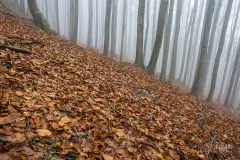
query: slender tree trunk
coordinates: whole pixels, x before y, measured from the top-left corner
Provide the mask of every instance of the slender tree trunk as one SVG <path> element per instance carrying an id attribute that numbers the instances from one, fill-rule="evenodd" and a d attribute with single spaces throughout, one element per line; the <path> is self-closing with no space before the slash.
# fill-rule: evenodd
<path id="1" fill-rule="evenodd" d="M 110 31 L 110 20 L 111 14 L 112 4 L 112 0 L 107 0 L 107 4 L 105 16 L 105 33 L 104 46 L 104 50 L 103 54 L 104 56 L 108 56 L 109 47 Z"/>
<path id="2" fill-rule="evenodd" d="M 89 15 L 88 19 L 89 17 L 88 22 L 89 26 L 88 33 L 88 42 L 87 46 L 88 48 L 92 48 L 93 38 L 92 31 L 93 33 L 93 0 L 88 0 L 89 4 L 89 13 L 88 11 Z"/>
<path id="3" fill-rule="evenodd" d="M 203 37 L 201 47 L 201 51 L 199 60 L 198 65 L 196 72 L 196 74 L 193 85 L 191 92 L 192 94 L 197 95 L 199 94 L 199 90 L 200 90 L 202 86 L 200 85 L 203 79 L 203 75 L 205 67 L 206 62 L 207 50 L 209 39 L 210 35 L 209 37 L 211 26 L 214 9 L 215 4 L 215 0 L 212 0 L 207 2 L 206 15 L 206 21 L 205 21 Z"/>
<path id="4" fill-rule="evenodd" d="M 154 75 L 157 62 L 159 55 L 160 49 L 162 44 L 163 32 L 165 24 L 165 20 L 167 12 L 168 4 L 168 0 L 161 0 L 160 8 L 159 12 L 158 21 L 156 37 L 155 41 L 154 46 L 151 57 L 149 64 L 147 68 L 150 74 Z"/>
<path id="5" fill-rule="evenodd" d="M 124 48 L 125 47 L 124 44 L 125 35 L 126 33 L 125 34 L 126 30 L 125 32 L 126 28 L 126 18 L 127 12 L 126 14 L 127 10 L 127 0 L 124 0 L 123 16 L 123 18 L 122 30 L 121 45 L 121 49 L 120 58 L 120 62 L 124 61 L 123 60 Z"/>
<path id="6" fill-rule="evenodd" d="M 182 65 L 180 67 L 180 74 L 178 78 L 179 81 L 181 81 L 181 78 L 183 75 L 185 62 L 186 60 L 185 56 L 186 58 L 185 54 L 186 54 L 184 51 L 185 47 L 188 41 L 188 37 L 189 39 L 188 34 L 190 32 L 188 32 L 190 28 L 191 25 L 190 25 L 192 17 L 192 15 L 194 14 L 190 13 L 190 2 L 188 5 L 188 12 L 186 20 L 186 27 L 187 29 L 184 34 L 184 40 L 182 41 L 186 42 L 186 44 L 183 44 L 183 52 L 182 61 Z M 189 19 L 190 16 L 190 21 Z M 188 25 L 188 29 L 187 27 Z"/>
<path id="7" fill-rule="evenodd" d="M 49 21 L 49 17 L 48 6 L 48 0 L 45 0 L 45 4 L 46 16 L 46 20 Z"/>
<path id="8" fill-rule="evenodd" d="M 20 12 L 25 16 L 26 16 L 25 5 L 25 1 L 24 0 L 20 0 Z"/>
<path id="9" fill-rule="evenodd" d="M 74 9 L 75 13 L 74 14 L 74 32 L 73 30 L 74 34 L 73 40 L 76 45 L 77 43 L 78 29 L 78 18 L 79 8 L 78 10 L 79 6 L 79 0 L 75 0 L 75 5 Z"/>
<path id="10" fill-rule="evenodd" d="M 230 105 L 229 106 L 233 108 L 234 106 L 233 107 L 234 103 L 234 99 L 237 98 L 237 93 L 238 87 L 240 76 L 240 64 L 238 64 L 238 67 L 236 75 L 234 82 L 233 88 L 232 95 L 230 99 L 232 99 L 230 101 Z"/>
<path id="11" fill-rule="evenodd" d="M 186 59 L 186 67 L 184 73 L 184 78 L 183 82 L 186 86 L 187 82 L 187 78 L 188 70 L 190 62 L 190 58 L 193 45 L 193 39 L 194 29 L 194 25 L 196 21 L 197 4 L 196 2 L 195 2 L 193 9 L 193 12 L 192 17 L 193 17 L 190 23 L 191 23 L 190 28 L 189 35 L 187 36 L 190 36 L 189 43 L 189 47 L 187 51 L 185 52 L 187 53 L 186 56 L 187 54 Z M 185 48 L 187 48 L 186 46 Z"/>
<path id="12" fill-rule="evenodd" d="M 73 42 L 74 42 L 74 23 L 75 23 L 74 19 L 75 11 L 74 12 L 75 4 L 75 0 L 70 0 L 70 28 L 69 26 L 70 34 L 70 41 Z"/>
<path id="13" fill-rule="evenodd" d="M 136 53 L 135 64 L 139 67 L 144 68 L 143 59 L 143 37 L 144 27 L 144 23 L 145 19 L 144 21 L 145 9 L 145 0 L 139 0 L 138 15 L 138 19 L 137 24 L 138 22 L 137 31 L 137 40 Z"/>
<path id="14" fill-rule="evenodd" d="M 145 57 L 147 53 L 146 54 L 147 50 L 147 43 L 149 31 L 150 17 L 149 18 L 150 10 L 150 1 L 145 2 L 147 3 L 147 16 L 146 14 L 147 22 L 146 20 L 147 24 L 145 34 L 144 45 L 143 60 L 143 65 L 144 63 Z"/>
<path id="15" fill-rule="evenodd" d="M 206 68 L 208 68 L 204 73 L 204 77 L 206 78 L 203 79 L 203 83 L 202 85 L 206 84 L 208 79 L 207 80 L 207 76 L 208 74 L 210 69 L 209 68 L 210 68 L 212 56 L 214 55 L 213 51 L 214 47 L 214 42 L 216 30 L 218 27 L 216 26 L 219 19 L 220 12 L 222 5 L 222 0 L 219 0 L 218 5 L 216 7 L 215 15 L 213 19 L 212 26 L 212 30 L 210 36 L 209 45 L 208 52 L 209 54 L 207 56 L 207 64 Z M 201 92 L 203 92 L 204 87 L 203 86 Z"/>
<path id="16" fill-rule="evenodd" d="M 154 42 L 156 38 L 155 29 L 156 29 L 156 25 L 155 21 L 157 14 L 157 7 L 156 0 L 154 0 L 155 5 L 154 6 L 153 22 L 152 33 L 152 48 L 151 48 L 152 50 L 154 46 Z"/>
<path id="17" fill-rule="evenodd" d="M 213 73 L 210 87 L 210 91 L 208 96 L 207 101 L 212 101 L 214 93 L 216 87 L 217 77 L 220 61 L 223 50 L 223 48 L 225 40 L 227 30 L 231 13 L 231 12 L 233 1 L 228 1 L 227 8 L 224 19 L 224 21 L 220 37 L 220 41 L 218 47 L 216 58 L 214 64 Z"/>
<path id="18" fill-rule="evenodd" d="M 228 64 L 229 64 L 230 56 L 226 56 L 226 63 L 223 74 L 224 74 L 223 79 L 221 83 L 221 87 L 219 95 L 217 99 L 217 101 L 220 101 L 221 98 L 223 93 L 223 88 L 225 87 L 223 87 L 225 83 L 225 80 L 228 78 L 224 78 L 227 72 Z M 235 20 L 233 26 L 232 31 L 231 29 L 230 40 L 234 38 L 232 37 L 234 37 L 237 26 L 237 20 Z M 227 53 L 230 53 L 232 50 L 233 44 L 229 44 L 228 46 Z M 240 11 L 238 8 L 236 15 L 239 15 L 239 11 Z"/>
<path id="19" fill-rule="evenodd" d="M 111 34 L 111 54 L 110 58 L 113 59 L 116 55 L 116 43 L 117 39 L 116 35 L 117 29 L 117 1 L 115 0 L 113 0 L 113 4 L 112 17 L 112 27 L 111 31 L 112 29 Z"/>
<path id="20" fill-rule="evenodd" d="M 48 23 L 44 18 L 41 12 L 40 12 L 36 2 L 36 0 L 28 0 L 28 3 L 29 9 L 32 15 L 34 20 L 34 24 L 36 25 L 43 30 L 47 32 L 50 32 L 51 31 L 50 27 Z"/>
<path id="21" fill-rule="evenodd" d="M 60 29 L 59 16 L 59 9 L 58 0 L 55 0 L 55 7 L 56 11 L 55 9 L 56 13 L 56 17 L 57 27 L 57 32 L 60 36 Z"/>
<path id="22" fill-rule="evenodd" d="M 96 18 L 96 37 L 95 44 L 95 48 L 98 48 L 98 39 L 99 35 L 98 37 L 99 23 L 99 15 L 98 17 L 99 11 L 99 6 L 101 5 L 98 5 L 99 3 L 98 4 L 99 0 L 95 0 L 95 4 Z"/>
<path id="23" fill-rule="evenodd" d="M 230 81 L 226 97 L 224 104 L 224 105 L 228 106 L 226 105 L 229 105 L 230 100 L 230 96 L 233 90 L 233 86 L 237 71 L 237 68 L 239 64 L 240 60 L 240 44 L 239 42 L 237 53 L 235 58 L 234 65 L 232 72 Z M 240 38 L 239 41 L 240 43 Z"/>
<path id="24" fill-rule="evenodd" d="M 180 25 L 182 13 L 183 0 L 178 0 L 177 3 L 176 20 L 175 31 L 173 43 L 172 57 L 171 64 L 170 73 L 169 82 L 171 82 L 172 83 L 175 79 L 176 67 L 177 59 L 178 47 L 179 37 L 180 29 Z"/>
<path id="25" fill-rule="evenodd" d="M 169 50 L 171 34 L 173 18 L 174 1 L 175 0 L 171 0 L 170 3 L 169 13 L 167 21 L 167 24 L 165 30 L 166 32 L 164 34 L 164 38 L 163 55 L 162 66 L 160 74 L 160 78 L 162 81 L 166 81 L 167 79 L 167 68 L 168 64 Z"/>

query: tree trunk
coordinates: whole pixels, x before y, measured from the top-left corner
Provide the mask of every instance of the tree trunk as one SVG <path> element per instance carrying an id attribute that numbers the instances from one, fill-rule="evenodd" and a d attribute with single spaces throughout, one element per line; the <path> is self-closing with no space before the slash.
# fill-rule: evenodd
<path id="1" fill-rule="evenodd" d="M 108 56 L 109 47 L 110 31 L 110 20 L 111 14 L 112 4 L 112 0 L 107 0 L 107 4 L 105 18 L 105 33 L 104 46 L 104 50 L 103 54 L 104 56 Z"/>
<path id="2" fill-rule="evenodd" d="M 156 29 L 156 25 L 155 21 L 157 14 L 157 7 L 156 0 L 154 0 L 155 5 L 154 6 L 153 22 L 152 33 L 152 48 L 151 48 L 152 50 L 154 46 L 154 42 L 156 38 L 155 29 Z"/>
<path id="3" fill-rule="evenodd" d="M 20 0 L 20 12 L 25 16 L 26 16 L 25 5 L 25 1 L 24 0 Z"/>
<path id="4" fill-rule="evenodd" d="M 204 28 L 203 38 L 202 40 L 200 56 L 196 72 L 196 74 L 193 85 L 191 92 L 192 94 L 197 95 L 199 94 L 199 90 L 200 90 L 202 86 L 200 85 L 203 79 L 203 75 L 205 67 L 206 62 L 207 50 L 209 39 L 210 36 L 209 36 L 211 28 L 212 19 L 214 10 L 215 2 L 215 0 L 212 0 L 207 2 L 206 14 L 206 18 Z"/>
<path id="5" fill-rule="evenodd" d="M 177 59 L 178 47 L 179 37 L 180 29 L 180 25 L 182 13 L 183 0 L 178 0 L 177 3 L 176 19 L 175 32 L 174 36 L 172 56 L 170 72 L 169 82 L 173 82 L 175 79 L 176 67 Z"/>
<path id="6" fill-rule="evenodd" d="M 217 99 L 217 101 L 220 101 L 221 98 L 223 93 L 223 88 L 225 87 L 223 87 L 225 83 L 226 78 L 224 78 L 227 72 L 228 64 L 229 64 L 230 56 L 226 56 L 226 63 L 223 74 L 224 74 L 223 79 L 221 83 L 221 84 L 220 88 L 221 87 L 219 95 Z M 238 22 L 237 24 L 237 20 L 235 20 L 233 26 L 232 31 L 231 29 L 230 40 L 234 38 L 232 37 L 234 37 Z M 228 46 L 227 53 L 230 53 L 232 50 L 233 44 L 229 44 Z M 236 15 L 239 15 L 239 12 L 240 10 L 238 9 Z M 239 4 L 238 8 L 239 6 L 240 6 Z"/>
<path id="7" fill-rule="evenodd" d="M 127 12 L 126 14 L 127 8 L 127 0 L 124 0 L 123 15 L 123 19 L 122 30 L 121 45 L 120 61 L 121 63 L 123 61 L 124 47 L 125 47 L 124 44 L 125 35 L 126 33 L 125 34 L 126 30 L 125 32 L 126 28 L 126 18 Z"/>
<path id="8" fill-rule="evenodd" d="M 146 14 L 147 22 L 146 31 L 145 32 L 144 45 L 143 60 L 143 65 L 144 63 L 145 57 L 147 53 L 146 54 L 147 50 L 147 44 L 149 29 L 150 19 L 149 15 L 150 11 L 150 1 L 145 2 L 147 3 L 147 16 Z"/>
<path id="9" fill-rule="evenodd" d="M 145 0 L 139 0 L 138 15 L 138 19 L 137 24 L 138 22 L 137 29 L 137 41 L 136 52 L 135 65 L 137 65 L 139 67 L 144 68 L 143 59 L 143 40 L 144 24 L 145 7 Z"/>
<path id="10" fill-rule="evenodd" d="M 95 0 L 95 4 L 96 18 L 96 35 L 95 44 L 95 48 L 98 48 L 98 37 L 99 23 L 99 15 L 98 17 L 99 13 L 98 10 L 99 12 L 99 6 L 101 5 L 98 5 L 99 3 L 98 4 L 99 0 Z"/>
<path id="11" fill-rule="evenodd" d="M 208 62 L 206 68 L 208 68 L 204 73 L 204 75 L 203 84 L 201 85 L 208 83 L 207 82 L 207 77 L 210 70 L 211 61 L 212 57 L 214 54 L 213 50 L 214 48 L 214 42 L 216 30 L 218 28 L 217 25 L 219 18 L 221 8 L 222 4 L 222 0 L 219 0 L 218 5 L 217 4 L 215 15 L 213 19 L 212 26 L 212 30 L 210 36 L 209 45 L 208 52 L 209 54 L 207 56 L 207 60 Z M 202 91 L 203 93 L 203 89 L 202 87 Z"/>
<path id="12" fill-rule="evenodd" d="M 47 32 L 50 32 L 51 31 L 50 27 L 48 23 L 44 18 L 41 12 L 40 12 L 36 2 L 36 0 L 28 0 L 28 3 L 29 9 L 33 17 L 34 23 L 36 25 L 43 30 Z"/>
<path id="13" fill-rule="evenodd" d="M 171 33 L 173 18 L 174 1 L 175 0 L 171 0 L 170 3 L 169 13 L 167 21 L 167 24 L 165 29 L 164 38 L 163 55 L 162 66 L 160 74 L 160 78 L 162 81 L 166 81 L 167 79 L 167 69 L 169 53 L 169 49 L 170 43 Z"/>
<path id="14" fill-rule="evenodd" d="M 59 9 L 58 0 L 55 0 L 55 6 L 56 16 L 57 28 L 57 32 L 60 36 L 60 30 L 59 17 Z"/>
<path id="15" fill-rule="evenodd" d="M 117 39 L 116 35 L 117 29 L 117 2 L 119 1 L 113 0 L 113 4 L 112 17 L 112 22 L 111 37 L 111 54 L 110 58 L 113 59 L 116 55 L 116 43 Z"/>
<path id="16" fill-rule="evenodd" d="M 183 50 L 182 63 L 180 67 L 180 74 L 178 78 L 179 81 L 181 81 L 181 77 L 183 76 L 184 71 L 184 67 L 186 59 L 185 56 L 186 58 L 185 54 L 186 54 L 184 51 L 185 47 L 188 41 L 188 37 L 189 39 L 188 34 L 190 33 L 186 31 L 189 31 L 191 25 L 190 25 L 192 17 L 194 16 L 192 15 L 194 14 L 190 13 L 190 2 L 188 5 L 188 12 L 186 20 L 186 27 L 187 29 L 184 34 L 184 40 L 182 41 L 186 42 L 186 44 L 182 44 L 185 46 L 183 46 Z M 190 21 L 189 19 L 190 16 Z M 188 29 L 187 27 L 188 25 Z"/>
<path id="17" fill-rule="evenodd" d="M 230 81 L 226 97 L 224 104 L 224 105 L 228 106 L 226 105 L 229 105 L 230 100 L 230 96 L 233 90 L 233 87 L 234 81 L 236 77 L 237 70 L 240 60 L 240 44 L 239 42 L 237 53 L 235 58 L 234 65 L 232 72 Z M 239 40 L 240 42 L 240 39 Z"/>
<path id="18" fill-rule="evenodd" d="M 208 96 L 207 101 L 212 101 L 216 85 L 217 79 L 217 77 L 220 61 L 223 50 L 226 34 L 228 26 L 231 13 L 231 12 L 233 1 L 228 1 L 227 7 L 224 19 L 224 21 L 220 37 L 220 41 L 218 47 L 216 58 L 214 64 L 213 73 L 210 87 L 210 91 Z"/>
<path id="19" fill-rule="evenodd" d="M 238 64 L 238 68 L 235 78 L 233 87 L 232 96 L 231 98 L 229 107 L 232 107 L 233 109 L 234 105 L 233 107 L 234 103 L 234 99 L 237 98 L 238 85 L 240 77 L 240 64 Z"/>
<path id="20" fill-rule="evenodd" d="M 187 78 L 188 70 L 190 62 L 190 58 L 193 45 L 192 43 L 193 43 L 194 26 L 194 25 L 196 21 L 197 4 L 196 1 L 193 8 L 193 9 L 193 14 L 192 16 L 193 18 L 190 23 L 191 23 L 190 28 L 189 35 L 187 36 L 190 36 L 189 43 L 189 47 L 186 53 L 187 53 L 186 56 L 187 54 L 186 59 L 186 67 L 184 73 L 184 78 L 183 82 L 186 86 L 187 82 Z M 185 48 L 187 48 L 186 46 Z"/>
<path id="21" fill-rule="evenodd" d="M 92 48 L 93 38 L 92 31 L 93 33 L 93 0 L 88 0 L 89 5 L 88 12 L 89 10 L 88 15 L 89 13 L 88 22 L 89 26 L 87 27 L 89 27 L 88 32 L 88 42 L 87 46 L 88 48 Z"/>
<path id="22" fill-rule="evenodd" d="M 149 72 L 149 73 L 153 75 L 155 72 L 155 70 L 157 62 L 159 55 L 160 49 L 162 44 L 163 32 L 165 24 L 165 20 L 168 6 L 168 0 L 161 0 L 160 8 L 159 12 L 158 21 L 156 37 L 155 41 L 154 46 L 151 57 L 149 64 L 147 68 Z"/>
<path id="23" fill-rule="evenodd" d="M 46 16 L 46 20 L 49 21 L 49 17 L 48 6 L 48 0 L 45 0 L 45 4 Z"/>

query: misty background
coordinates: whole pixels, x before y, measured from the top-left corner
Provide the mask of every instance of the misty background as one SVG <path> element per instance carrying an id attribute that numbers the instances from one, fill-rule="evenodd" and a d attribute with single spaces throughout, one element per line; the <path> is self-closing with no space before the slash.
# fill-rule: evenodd
<path id="1" fill-rule="evenodd" d="M 240 40 L 240 18 L 239 14 L 240 8 L 240 0 L 233 0 L 228 25 L 224 26 L 225 16 L 228 4 L 228 0 L 217 0 L 215 6 L 211 27 L 210 38 L 208 46 L 208 52 L 205 66 L 204 82 L 202 82 L 201 95 L 207 97 L 211 87 L 211 82 L 214 65 L 219 45 L 223 46 L 223 50 L 221 56 L 217 73 L 216 87 L 214 91 L 214 100 L 226 105 L 235 108 L 240 108 L 240 64 L 238 58 L 237 67 L 235 61 L 239 52 Z M 176 13 L 178 5 L 177 0 L 169 0 L 168 11 L 166 17 L 166 23 L 168 23 L 168 17 L 171 4 L 173 4 L 173 17 L 171 22 L 170 35 L 170 39 L 168 43 L 163 37 L 162 45 L 155 72 L 157 76 L 162 68 L 164 44 L 169 45 L 167 63 L 167 76 L 168 78 L 171 67 L 173 48 L 177 47 L 176 73 L 175 74 L 176 83 L 179 82 L 188 89 L 192 88 L 198 65 L 204 29 L 204 22 L 206 18 L 206 10 L 209 0 L 181 0 L 183 4 L 181 17 Z M 123 61 L 133 63 L 136 55 L 138 8 L 139 1 L 127 0 L 112 0 L 112 7 L 110 21 L 111 19 L 109 52 L 114 52 L 114 59 L 119 60 L 122 48 L 123 54 Z M 105 21 L 106 10 L 107 4 L 107 0 L 78 0 L 78 24 L 77 33 L 73 33 L 77 36 L 77 44 L 93 50 L 101 55 L 104 49 Z M 64 38 L 70 40 L 71 29 L 70 29 L 72 8 L 71 7 L 71 0 L 37 0 L 38 6 L 40 10 L 49 23 L 52 29 L 59 33 Z M 155 40 L 157 27 L 158 18 L 161 0 L 145 0 L 145 13 L 143 54 L 144 60 L 144 65 L 147 66 L 150 60 Z M 18 0 L 17 4 L 24 17 L 31 17 L 26 0 Z M 176 29 L 175 25 L 178 19 L 180 19 L 180 25 L 178 45 L 174 45 L 174 36 Z M 223 26 L 227 27 L 223 45 L 219 44 Z M 234 80 L 230 91 L 229 87 L 234 75 Z M 122 42 L 123 31 L 123 24 L 125 24 L 125 30 Z M 111 47 L 113 42 L 116 45 L 114 51 Z M 228 93 L 230 95 L 229 100 L 226 104 L 226 99 Z M 236 74 L 233 74 L 234 66 L 237 70 Z M 166 25 L 163 33 L 166 34 Z"/>

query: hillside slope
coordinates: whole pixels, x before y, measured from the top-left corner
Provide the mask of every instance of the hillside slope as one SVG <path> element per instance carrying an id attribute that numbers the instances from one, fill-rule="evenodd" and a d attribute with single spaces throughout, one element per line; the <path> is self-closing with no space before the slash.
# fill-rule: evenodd
<path id="1" fill-rule="evenodd" d="M 46 34 L 37 28 L 29 21 L 21 18 L 0 13 L 0 52 L 0 149 L 2 153 L 0 156 L 6 159 L 44 159 L 104 159 L 108 160 L 119 159 L 202 159 L 210 158 L 233 159 L 240 159 L 240 125 L 224 115 L 218 113 L 207 104 L 179 91 L 175 90 L 169 85 L 161 83 L 158 79 L 154 79 L 144 71 L 129 65 L 122 65 L 73 44 L 57 36 Z M 37 54 L 29 54 L 17 53 L 10 48 L 6 50 L 5 45 L 11 46 L 35 52 Z M 25 44 L 30 41 L 34 44 Z M 0 12 L 6 12 L 0 8 Z"/>

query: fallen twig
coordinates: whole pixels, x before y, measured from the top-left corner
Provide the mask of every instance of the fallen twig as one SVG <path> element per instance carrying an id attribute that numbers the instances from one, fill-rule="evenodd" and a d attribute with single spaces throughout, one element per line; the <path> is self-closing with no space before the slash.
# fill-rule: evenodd
<path id="1" fill-rule="evenodd" d="M 6 48 L 13 51 L 20 53 L 27 54 L 37 54 L 35 52 L 27 50 L 21 48 L 17 48 L 2 44 L 0 44 L 0 48 L 4 48 L 5 49 Z"/>
<path id="2" fill-rule="evenodd" d="M 19 44 L 27 44 L 25 45 L 34 44 L 43 44 L 38 40 L 34 40 L 32 41 L 26 41 L 16 42 Z"/>
<path id="3" fill-rule="evenodd" d="M 212 149 L 213 144 L 216 138 L 216 134 L 211 141 L 210 145 L 209 146 L 207 155 L 206 160 L 208 160 L 209 155 Z"/>

